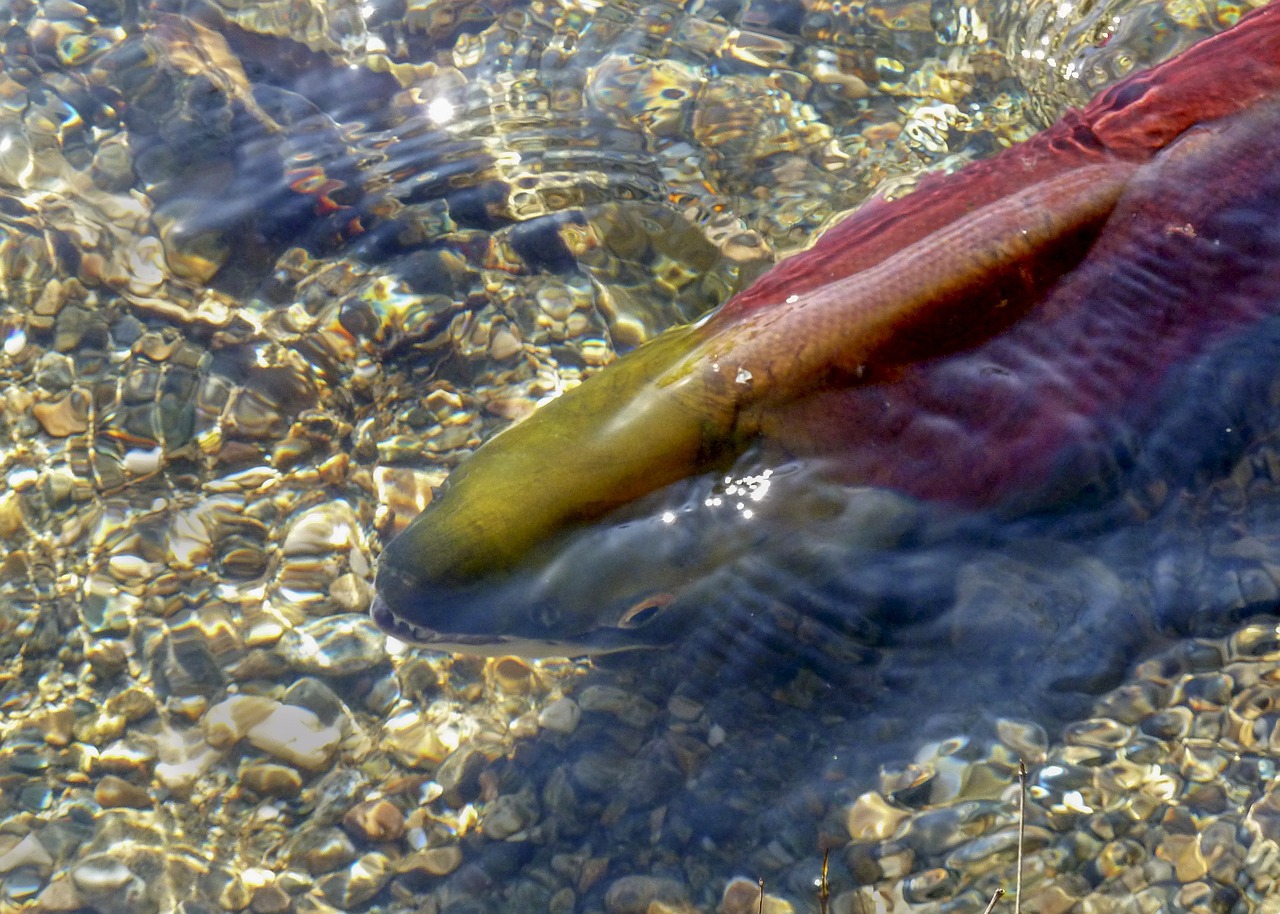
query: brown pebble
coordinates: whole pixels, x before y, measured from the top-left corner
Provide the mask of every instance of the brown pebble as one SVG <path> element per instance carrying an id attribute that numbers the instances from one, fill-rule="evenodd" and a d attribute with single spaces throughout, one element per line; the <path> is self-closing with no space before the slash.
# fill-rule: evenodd
<path id="1" fill-rule="evenodd" d="M 761 892 L 759 885 L 745 878 L 736 878 L 726 884 L 719 909 L 720 914 L 749 914 L 755 912 L 760 902 Z"/>
<path id="2" fill-rule="evenodd" d="M 121 714 L 129 723 L 135 723 L 145 718 L 155 711 L 155 699 L 143 689 L 136 687 L 131 687 L 110 698 L 105 704 L 106 710 L 111 713 Z"/>
<path id="3" fill-rule="evenodd" d="M 68 707 L 52 710 L 36 719 L 36 724 L 41 730 L 46 743 L 56 748 L 64 748 L 70 743 L 72 735 L 72 728 L 74 721 L 74 710 Z"/>
<path id="4" fill-rule="evenodd" d="M 571 888 L 565 887 L 555 893 L 548 903 L 548 910 L 549 914 L 572 914 L 576 904 L 576 896 Z"/>
<path id="5" fill-rule="evenodd" d="M 250 891 L 245 885 L 243 880 L 237 877 L 227 880 L 215 897 L 216 903 L 226 911 L 241 911 L 248 907 L 252 899 Z"/>
<path id="6" fill-rule="evenodd" d="M 577 889 L 580 894 L 585 893 L 604 876 L 610 863 L 610 859 L 606 857 L 595 857 L 585 861 L 582 865 L 577 884 Z"/>
<path id="7" fill-rule="evenodd" d="M 417 872 L 436 877 L 447 875 L 457 869 L 462 861 L 462 851 L 457 845 L 446 845 L 424 849 L 403 858 L 396 865 L 397 872 L 403 874 Z"/>
<path id="8" fill-rule="evenodd" d="M 643 875 L 622 876 L 613 882 L 605 894 L 604 905 L 608 914 L 647 914 L 651 904 L 657 902 L 676 906 L 689 904 L 688 892 L 684 885 L 672 879 Z"/>
<path id="9" fill-rule="evenodd" d="M 686 722 L 693 722 L 701 716 L 703 711 L 703 704 L 684 696 L 674 695 L 668 701 L 667 708 L 669 713 L 678 720 Z"/>
<path id="10" fill-rule="evenodd" d="M 98 746 L 103 746 L 123 736 L 128 722 L 122 715 L 108 713 L 101 711 L 77 719 L 73 726 L 73 735 L 78 741 Z"/>
<path id="11" fill-rule="evenodd" d="M 526 695 L 534 691 L 538 684 L 536 671 L 522 658 L 511 656 L 504 656 L 487 661 L 485 673 L 486 678 L 497 690 L 512 695 Z"/>
<path id="12" fill-rule="evenodd" d="M 86 659 L 94 673 L 104 679 L 109 679 L 117 675 L 127 668 L 128 658 L 126 648 L 121 642 L 113 640 L 101 640 L 89 646 L 86 651 Z"/>
<path id="13" fill-rule="evenodd" d="M 381 798 L 361 803 L 351 808 L 344 817 L 343 826 L 354 837 L 374 842 L 398 840 L 404 833 L 404 815 L 397 806 L 385 798 Z"/>
<path id="14" fill-rule="evenodd" d="M 69 875 L 63 873 L 54 877 L 39 895 L 36 900 L 35 909 L 44 912 L 70 912 L 82 909 L 85 904 Z"/>
<path id="15" fill-rule="evenodd" d="M 497 361 L 504 361 L 513 357 L 522 351 L 521 342 L 514 332 L 505 326 L 495 329 L 490 342 L 490 356 Z"/>
<path id="16" fill-rule="evenodd" d="M 152 799 L 146 790 L 115 775 L 107 775 L 100 779 L 94 789 L 94 799 L 103 808 L 129 808 L 146 809 L 152 806 Z"/>
<path id="17" fill-rule="evenodd" d="M 302 778 L 298 771 L 291 766 L 275 763 L 255 763 L 244 766 L 240 773 L 240 781 L 243 786 L 262 796 L 280 798 L 288 798 L 296 796 L 302 788 Z"/>
<path id="18" fill-rule="evenodd" d="M 293 899 L 282 889 L 274 883 L 259 887 L 254 891 L 250 905 L 250 909 L 256 914 L 285 914 L 293 909 Z"/>
<path id="19" fill-rule="evenodd" d="M 32 413 L 48 435 L 57 438 L 63 438 L 88 431 L 88 395 L 81 391 L 74 391 L 55 400 L 38 403 L 32 407 Z"/>
<path id="20" fill-rule="evenodd" d="M 789 901 L 766 893 L 762 898 L 759 884 L 745 878 L 739 877 L 730 881 L 725 888 L 718 914 L 756 914 L 761 911 L 765 914 L 793 914 L 793 907 Z"/>
<path id="21" fill-rule="evenodd" d="M 345 832 L 335 827 L 301 832 L 293 841 L 290 854 L 291 858 L 301 865 L 305 871 L 314 876 L 332 872 L 350 864 L 357 858 L 357 852 L 351 840 Z"/>

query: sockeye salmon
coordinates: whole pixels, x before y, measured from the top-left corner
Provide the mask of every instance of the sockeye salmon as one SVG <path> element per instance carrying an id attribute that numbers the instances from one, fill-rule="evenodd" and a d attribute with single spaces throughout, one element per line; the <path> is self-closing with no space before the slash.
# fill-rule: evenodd
<path id="1" fill-rule="evenodd" d="M 1160 66 L 1125 79 L 1028 141 L 946 176 L 927 177 L 905 198 L 873 200 L 706 318 L 658 337 L 490 441 L 455 471 L 433 504 L 386 547 L 379 565 L 374 617 L 397 637 L 442 649 L 490 654 L 570 655 L 666 644 L 686 632 L 695 613 L 723 595 L 761 591 L 832 617 L 857 600 L 829 580 L 903 537 L 989 537 L 1031 518 L 1123 519 L 1126 491 L 1186 479 L 1238 456 L 1276 414 L 1257 415 L 1273 377 L 1280 310 L 1280 6 L 1272 4 Z"/>

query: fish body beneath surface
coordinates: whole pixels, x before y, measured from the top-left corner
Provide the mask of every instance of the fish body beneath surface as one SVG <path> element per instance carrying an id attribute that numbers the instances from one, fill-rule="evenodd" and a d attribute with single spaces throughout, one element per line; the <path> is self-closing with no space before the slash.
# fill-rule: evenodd
<path id="1" fill-rule="evenodd" d="M 437 500 L 386 548 L 380 563 L 374 618 L 396 636 L 441 649 L 487 654 L 570 655 L 667 644 L 686 636 L 711 609 L 731 604 L 739 616 L 817 620 L 878 651 L 900 632 L 936 623 L 927 607 L 949 602 L 974 552 L 1016 542 L 1067 543 L 1091 556 L 1103 550 L 1140 576 L 1154 563 L 1157 537 L 1127 494 L 1185 485 L 1228 467 L 1280 420 L 1273 391 L 1280 343 L 1280 6 L 1273 4 L 1156 68 L 1126 79 L 1027 142 L 950 175 L 927 177 L 905 198 L 872 201 L 701 322 L 665 333 L 493 439 L 454 472 Z M 1053 638 L 1107 631 L 1100 603 L 1055 626 Z M 1081 682 L 1095 678 L 1096 669 L 1066 674 Z"/>

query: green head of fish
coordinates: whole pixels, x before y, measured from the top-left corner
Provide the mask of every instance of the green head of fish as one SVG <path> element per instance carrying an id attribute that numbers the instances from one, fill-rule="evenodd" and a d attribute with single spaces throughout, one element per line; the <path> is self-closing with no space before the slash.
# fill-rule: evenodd
<path id="1" fill-rule="evenodd" d="M 605 585 L 567 600 L 561 587 L 554 601 L 537 596 L 554 563 L 566 561 L 566 546 L 586 525 L 673 482 L 733 457 L 742 441 L 734 379 L 723 379 L 704 356 L 701 327 L 695 325 L 668 332 L 491 440 L 452 474 L 439 498 L 387 546 L 380 561 L 375 616 L 389 630 L 415 642 L 482 653 L 566 654 L 605 651 L 644 644 L 637 630 L 662 609 L 665 598 L 661 579 L 643 592 L 609 593 Z M 588 561 L 576 574 L 584 581 L 601 580 Z"/>

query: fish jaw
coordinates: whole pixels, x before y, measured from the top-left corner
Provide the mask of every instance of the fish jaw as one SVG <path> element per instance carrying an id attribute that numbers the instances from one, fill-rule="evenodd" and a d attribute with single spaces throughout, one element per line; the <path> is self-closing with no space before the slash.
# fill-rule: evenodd
<path id="1" fill-rule="evenodd" d="M 404 620 L 390 608 L 381 595 L 376 595 L 370 610 L 372 619 L 388 635 L 404 643 L 445 653 L 484 657 L 501 656 L 517 656 L 530 659 L 565 657 L 595 656 L 620 651 L 638 650 L 647 647 L 664 647 L 666 643 L 647 645 L 630 638 L 590 637 L 573 640 L 550 637 L 526 637 L 508 634 L 440 632 Z M 465 612 L 465 605 L 454 609 Z"/>

